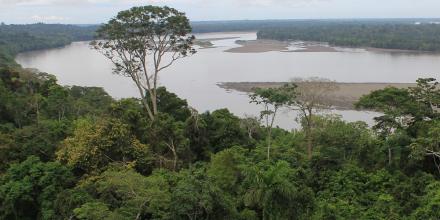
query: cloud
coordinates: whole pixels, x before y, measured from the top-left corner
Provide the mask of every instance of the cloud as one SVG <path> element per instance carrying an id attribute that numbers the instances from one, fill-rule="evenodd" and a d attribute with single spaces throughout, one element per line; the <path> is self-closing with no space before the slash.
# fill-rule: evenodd
<path id="1" fill-rule="evenodd" d="M 246 5 L 259 6 L 303 6 L 321 2 L 326 2 L 331 0 L 241 0 L 235 2 Z"/>
<path id="2" fill-rule="evenodd" d="M 82 5 L 107 4 L 126 4 L 131 3 L 154 4 L 187 4 L 212 5 L 221 4 L 253 6 L 269 6 L 273 5 L 294 6 L 308 4 L 316 2 L 328 1 L 330 0 L 225 0 L 221 1 L 217 0 L 0 0 L 0 5 L 7 5 L 30 6 L 48 6 L 71 5 Z"/>
<path id="3" fill-rule="evenodd" d="M 106 3 L 121 4 L 137 2 L 139 2 L 139 0 L 0 0 L 0 5 L 6 5 L 27 6 L 50 6 L 71 5 L 90 5 Z"/>
<path id="4" fill-rule="evenodd" d="M 43 16 L 39 15 L 30 16 L 32 17 L 30 18 L 36 22 L 59 22 L 69 20 L 68 18 L 59 16 L 51 15 L 45 16 L 44 14 Z"/>

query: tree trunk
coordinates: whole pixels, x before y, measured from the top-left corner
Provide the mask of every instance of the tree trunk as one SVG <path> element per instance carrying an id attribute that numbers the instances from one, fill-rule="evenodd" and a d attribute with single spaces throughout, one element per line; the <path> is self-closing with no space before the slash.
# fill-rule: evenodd
<path id="1" fill-rule="evenodd" d="M 175 171 L 177 167 L 178 156 L 177 153 L 176 148 L 174 144 L 174 142 L 175 141 L 171 140 L 171 144 L 167 144 L 169 149 L 170 149 L 173 155 L 173 171 Z"/>
<path id="2" fill-rule="evenodd" d="M 268 126 L 269 131 L 268 132 L 268 139 L 267 156 L 267 160 L 270 160 L 270 156 L 271 142 L 271 138 L 272 130 L 274 122 L 278 109 L 278 107 L 275 107 L 274 110 L 273 114 L 271 119 L 270 126 Z M 267 120 L 268 122 L 268 117 Z"/>
<path id="3" fill-rule="evenodd" d="M 388 165 L 391 166 L 392 164 L 392 150 L 390 146 L 388 148 Z"/>
<path id="4" fill-rule="evenodd" d="M 144 107 L 147 111 L 148 115 L 150 119 L 151 120 L 153 121 L 155 117 L 154 116 L 154 115 L 151 110 L 150 107 L 145 99 L 146 98 L 142 98 L 142 103 Z"/>
<path id="5" fill-rule="evenodd" d="M 306 135 L 307 137 L 307 151 L 308 159 L 311 159 L 312 157 L 312 141 L 313 143 L 310 129 L 311 128 L 307 129 Z"/>
<path id="6" fill-rule="evenodd" d="M 305 116 L 308 118 L 306 123 L 307 123 L 306 135 L 307 143 L 307 149 L 308 159 L 310 159 L 312 158 L 313 144 L 312 130 L 313 124 L 312 122 L 313 118 L 312 119 L 313 115 L 311 114 L 313 114 L 311 110 L 309 110 L 309 116 Z"/>
<path id="7" fill-rule="evenodd" d="M 271 136 L 272 128 L 269 128 L 267 139 L 267 145 L 268 143 L 267 150 L 267 160 L 270 160 L 270 156 L 271 140 Z"/>
<path id="8" fill-rule="evenodd" d="M 38 99 L 37 97 L 36 110 L 36 115 L 37 123 L 37 127 L 39 127 L 40 123 L 40 112 L 39 108 L 40 108 L 38 100 Z"/>
<path id="9" fill-rule="evenodd" d="M 158 112 L 157 105 L 157 97 L 156 88 L 153 88 L 154 91 L 152 91 L 153 95 L 152 98 L 153 114 L 155 116 L 156 116 Z"/>
<path id="10" fill-rule="evenodd" d="M 176 171 L 177 166 L 177 162 L 178 158 L 177 154 L 175 150 L 173 150 L 174 161 L 173 162 L 173 171 Z"/>

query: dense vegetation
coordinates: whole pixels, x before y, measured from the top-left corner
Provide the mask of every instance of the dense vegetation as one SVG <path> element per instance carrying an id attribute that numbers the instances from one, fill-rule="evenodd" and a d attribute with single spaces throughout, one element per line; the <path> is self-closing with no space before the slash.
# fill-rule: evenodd
<path id="1" fill-rule="evenodd" d="M 391 133 L 381 132 L 388 129 L 371 130 L 364 122 L 346 123 L 338 117 L 315 117 L 313 135 L 314 155 L 308 160 L 304 130 L 289 131 L 273 128 L 270 160 L 266 159 L 267 130 L 251 119 L 240 119 L 225 109 L 198 114 L 178 97 L 161 87 L 158 91 L 160 113 L 155 122 L 151 122 L 138 99 L 114 100 L 100 88 L 66 87 L 59 86 L 54 77 L 43 73 L 29 74 L 22 70 L 2 69 L 0 73 L 0 161 L 0 219 L 403 219 L 436 219 L 440 217 L 439 208 L 440 184 L 436 164 L 437 158 L 425 152 L 425 147 L 439 153 L 439 115 L 427 106 L 424 99 L 435 94 L 438 107 L 438 92 L 424 95 L 420 101 L 408 90 L 387 89 L 362 98 L 360 105 L 387 108 L 388 99 L 394 104 L 379 125 L 401 117 L 410 117 L 412 122 L 404 125 L 390 123 L 394 129 Z M 169 144 L 177 146 L 177 166 L 173 165 L 175 158 Z M 390 157 L 388 149 L 392 149 Z"/>
<path id="2" fill-rule="evenodd" d="M 74 41 L 90 40 L 94 39 L 95 33 L 97 26 L 81 26 L 71 25 L 51 24 L 47 24 L 37 23 L 39 24 L 23 25 L 6 25 L 4 24 L 0 25 L 0 60 L 2 65 L 8 64 L 13 65 L 13 58 L 17 53 L 21 52 L 58 47 L 67 45 Z"/>
<path id="3" fill-rule="evenodd" d="M 257 34 L 259 39 L 291 40 L 312 41 L 327 42 L 333 45 L 339 46 L 360 47 L 368 47 L 392 49 L 414 50 L 423 51 L 440 51 L 440 24 L 423 23 L 417 24 L 413 23 L 393 22 L 373 22 L 374 20 L 369 22 L 329 21 L 311 21 L 295 22 L 287 24 L 263 28 Z"/>
<path id="4" fill-rule="evenodd" d="M 419 79 L 417 87 L 409 89 L 387 88 L 362 97 L 356 106 L 384 112 L 373 129 L 362 122 L 347 123 L 337 116 L 310 115 L 311 124 L 299 119 L 307 129 L 289 131 L 260 125 L 258 119 L 236 117 L 226 109 L 200 113 L 188 106 L 186 102 L 162 87 L 157 89 L 157 115 L 151 120 L 140 100 L 135 98 L 115 100 L 100 88 L 58 85 L 55 77 L 46 73 L 32 73 L 13 65 L 1 65 L 0 76 L 0 219 L 241 219 L 440 219 L 440 134 L 440 90 L 434 79 Z M 258 103 L 281 108 L 285 105 L 300 105 L 294 84 L 277 89 L 261 90 L 253 96 Z M 309 158 L 307 146 L 312 140 L 313 152 Z M 261 116 L 275 115 L 268 107 Z M 271 144 L 270 158 L 267 153 L 269 139 Z"/>
<path id="5" fill-rule="evenodd" d="M 338 46 L 361 47 L 366 47 L 426 51 L 440 51 L 440 27 L 438 19 L 359 19 L 355 20 L 342 19 L 338 20 L 252 20 L 197 22 L 192 23 L 194 33 L 230 31 L 258 31 L 258 39 L 289 40 L 314 41 L 325 42 Z"/>

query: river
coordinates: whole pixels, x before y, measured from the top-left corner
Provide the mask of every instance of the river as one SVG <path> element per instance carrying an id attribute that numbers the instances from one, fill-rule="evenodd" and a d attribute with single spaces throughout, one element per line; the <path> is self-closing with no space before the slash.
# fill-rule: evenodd
<path id="1" fill-rule="evenodd" d="M 229 53 L 224 51 L 231 48 L 240 46 L 235 43 L 236 39 L 213 40 L 215 48 L 201 49 L 193 56 L 180 60 L 160 74 L 160 83 L 174 93 L 187 100 L 189 104 L 200 112 L 222 108 L 227 108 L 237 116 L 252 115 L 257 115 L 261 108 L 249 102 L 248 95 L 240 92 L 227 91 L 217 86 L 218 82 L 236 82 L 247 81 L 262 82 L 287 81 L 291 78 L 317 76 L 341 82 L 387 82 L 410 83 L 421 77 L 431 77 L 440 78 L 440 55 L 423 53 L 397 53 L 370 51 L 359 49 L 348 49 L 341 52 L 280 52 L 276 51 L 261 53 Z M 112 64 L 98 52 L 90 49 L 87 42 L 75 42 L 65 47 L 24 53 L 18 55 L 15 60 L 25 68 L 35 68 L 56 75 L 61 85 L 96 86 L 103 87 L 111 95 L 116 98 L 135 97 L 139 96 L 133 84 L 130 79 L 112 74 Z M 372 124 L 372 118 L 379 114 L 371 112 L 349 111 L 335 111 L 331 112 L 342 115 L 345 120 L 350 121 L 360 120 Z M 237 37 L 241 40 L 251 40 L 256 39 L 256 33 L 211 33 L 197 35 L 197 39 Z M 289 129 L 298 127 L 294 114 L 283 111 L 275 123 L 281 127 Z"/>

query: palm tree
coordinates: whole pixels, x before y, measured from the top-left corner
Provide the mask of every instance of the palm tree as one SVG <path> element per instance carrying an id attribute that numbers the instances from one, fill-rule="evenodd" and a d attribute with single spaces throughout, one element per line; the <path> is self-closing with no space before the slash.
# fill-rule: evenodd
<path id="1" fill-rule="evenodd" d="M 291 201 L 296 198 L 297 188 L 291 181 L 289 177 L 296 171 L 290 168 L 288 163 L 284 161 L 279 161 L 275 164 L 271 165 L 267 162 L 263 162 L 245 171 L 245 185 L 247 189 L 244 198 L 245 205 L 257 209 L 263 220 L 280 219 L 286 219 L 288 214 L 288 209 L 291 208 Z"/>

